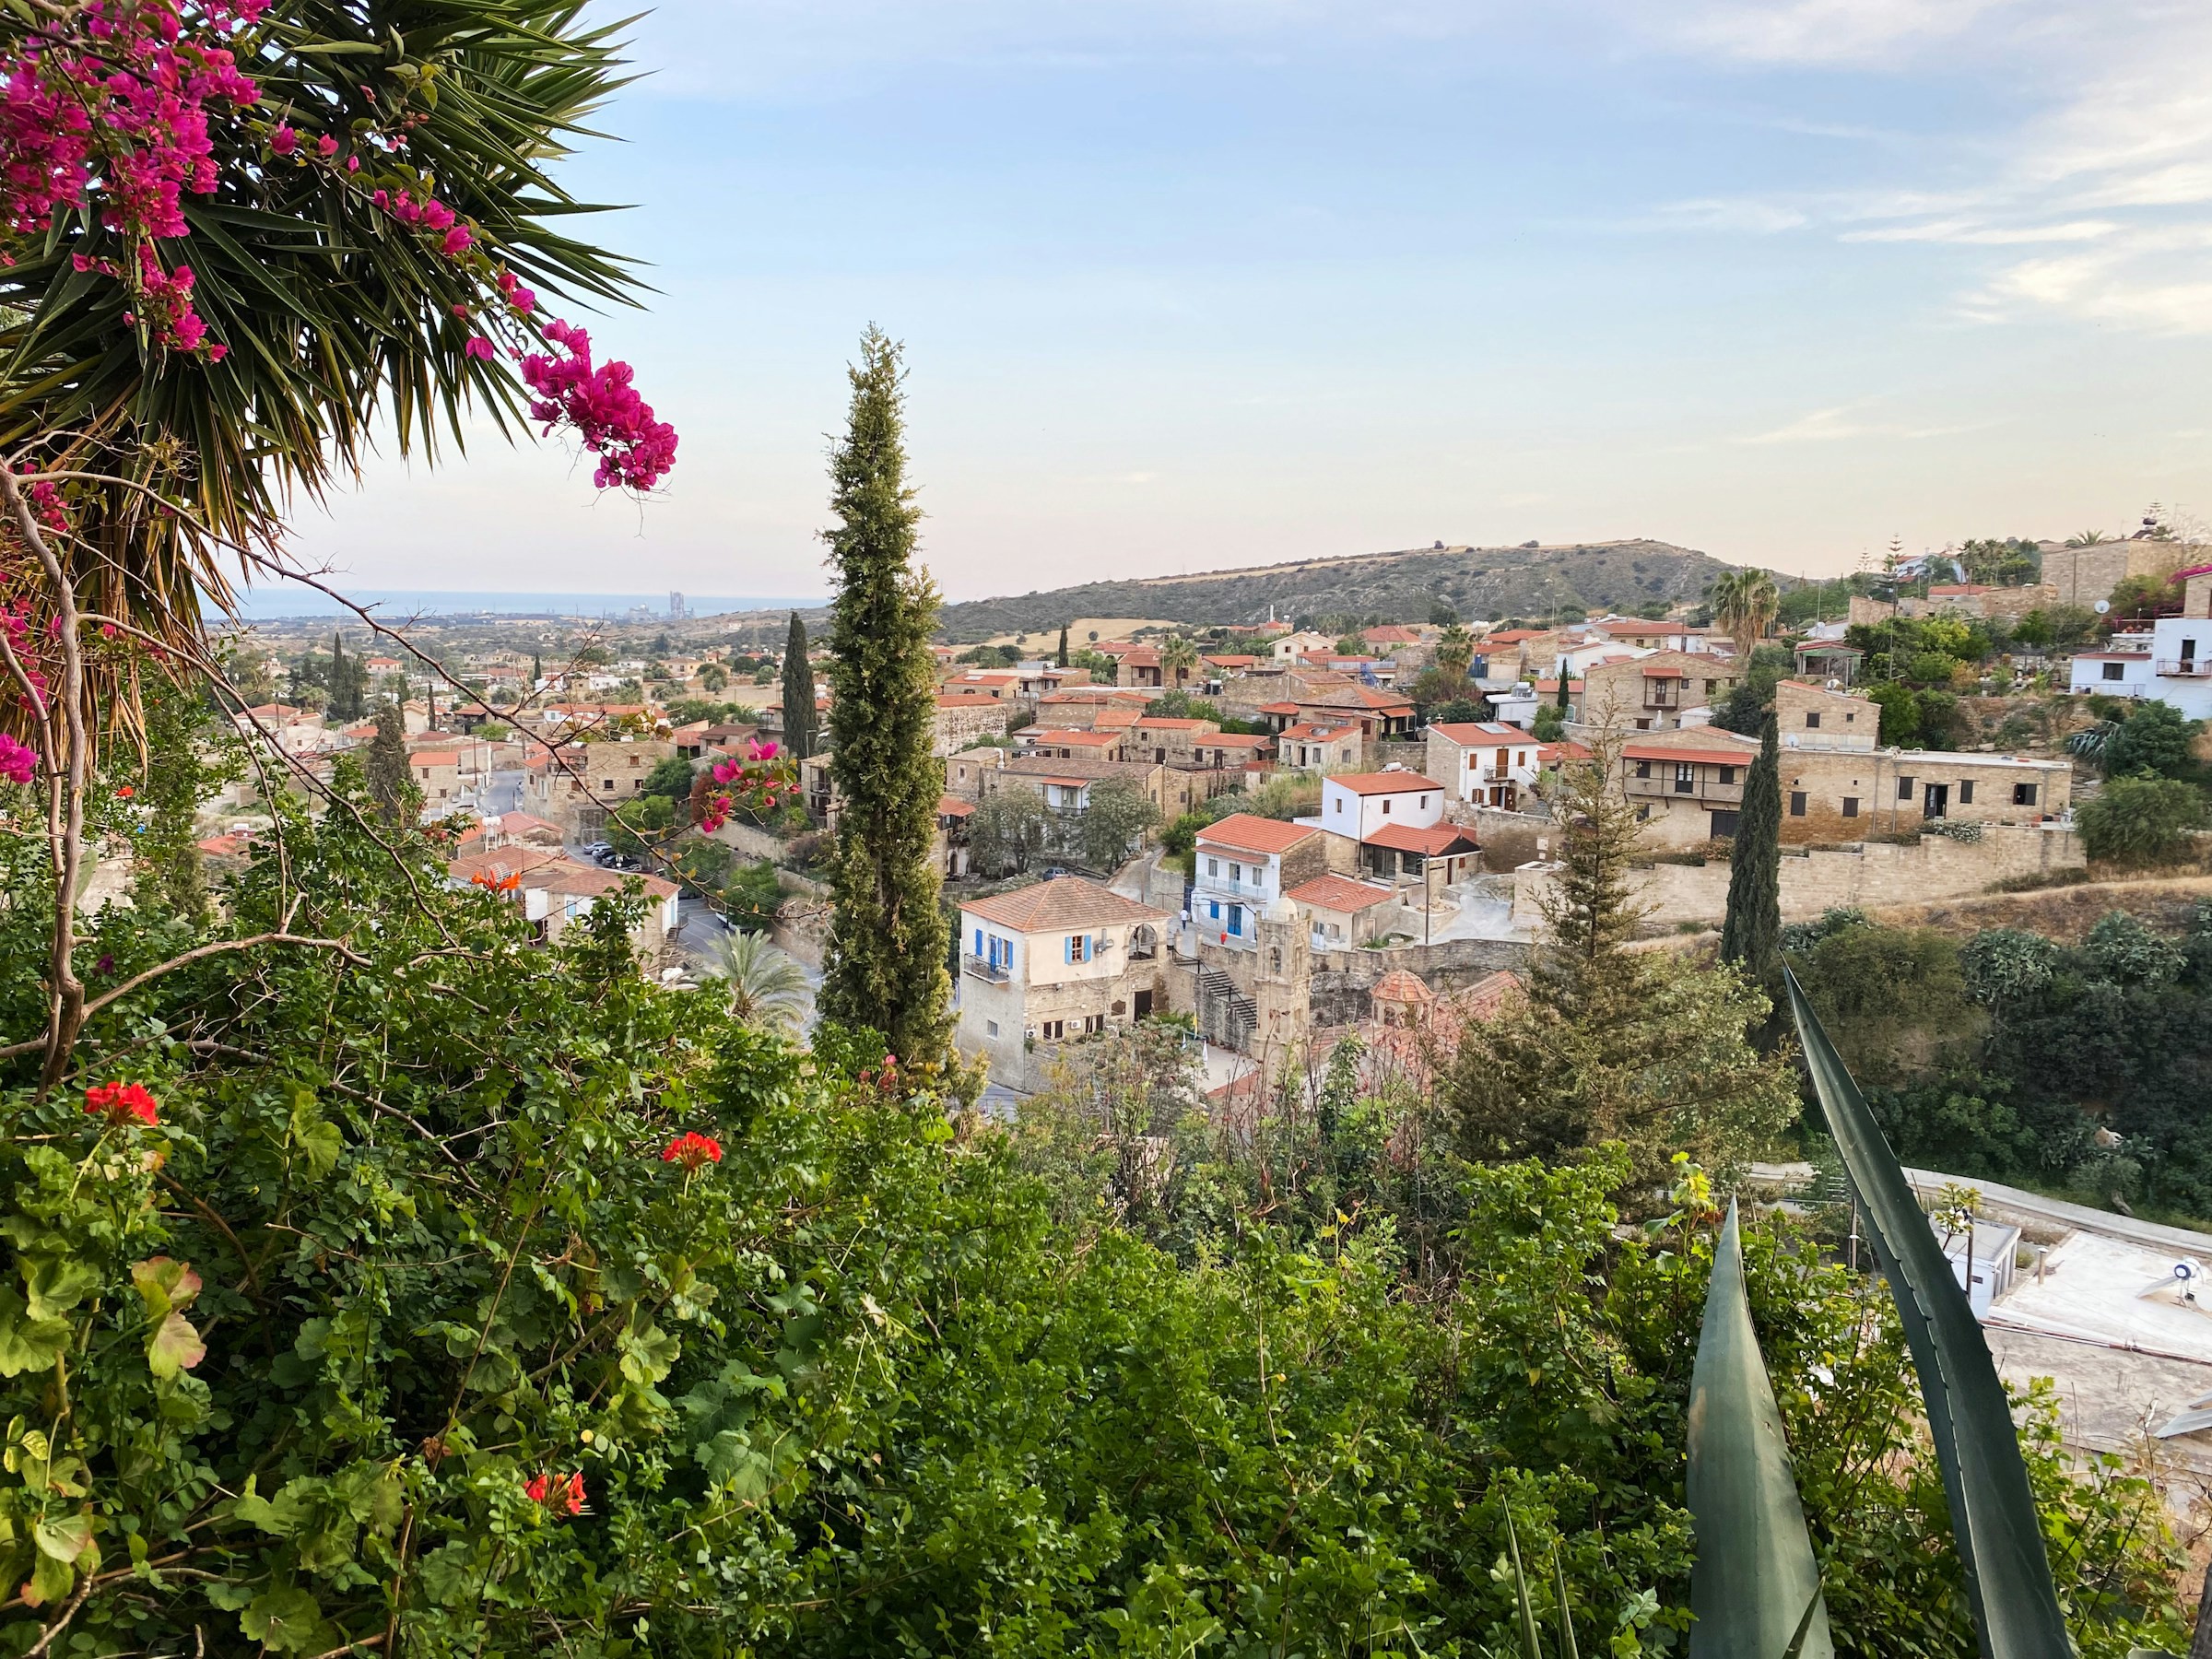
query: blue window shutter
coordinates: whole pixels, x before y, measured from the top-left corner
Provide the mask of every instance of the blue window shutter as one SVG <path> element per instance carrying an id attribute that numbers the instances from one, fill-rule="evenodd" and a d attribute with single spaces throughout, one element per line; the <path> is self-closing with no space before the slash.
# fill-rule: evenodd
<path id="1" fill-rule="evenodd" d="M 984 955 L 983 935 L 981 929 L 975 929 L 974 934 L 974 942 L 973 954 L 980 958 Z"/>

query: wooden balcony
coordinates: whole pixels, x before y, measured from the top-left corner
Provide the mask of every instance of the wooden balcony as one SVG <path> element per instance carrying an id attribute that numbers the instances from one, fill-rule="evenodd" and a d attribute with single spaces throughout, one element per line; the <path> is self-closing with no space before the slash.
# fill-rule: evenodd
<path id="1" fill-rule="evenodd" d="M 1701 805 L 1739 806 L 1743 799 L 1744 789 L 1741 768 L 1735 782 L 1723 784 L 1717 781 L 1717 769 L 1700 767 L 1689 782 L 1678 782 L 1670 767 L 1663 771 L 1655 766 L 1652 778 L 1638 778 L 1631 773 L 1624 781 L 1624 794 L 1632 800 L 1669 799 L 1689 801 Z"/>

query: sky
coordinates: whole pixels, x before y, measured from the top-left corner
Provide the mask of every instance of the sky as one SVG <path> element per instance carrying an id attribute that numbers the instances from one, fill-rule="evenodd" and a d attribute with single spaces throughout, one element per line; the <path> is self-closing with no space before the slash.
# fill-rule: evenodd
<path id="1" fill-rule="evenodd" d="M 677 470 L 651 499 L 605 494 L 558 441 L 511 449 L 488 431 L 438 471 L 379 462 L 357 491 L 299 521 L 296 551 L 361 586 L 818 595 L 829 437 L 841 425 L 856 339 L 872 321 L 903 342 L 925 560 L 950 598 L 1412 546 L 1653 537 L 1792 572 L 1840 573 L 1900 536 L 1912 550 L 1979 535 L 2128 531 L 2152 500 L 2212 517 L 2212 6 L 2141 0 L 672 0 L 634 27 L 635 83 L 565 175 L 580 198 L 636 205 L 595 221 L 598 239 L 649 262 L 646 306 L 583 320 L 682 438 Z"/>

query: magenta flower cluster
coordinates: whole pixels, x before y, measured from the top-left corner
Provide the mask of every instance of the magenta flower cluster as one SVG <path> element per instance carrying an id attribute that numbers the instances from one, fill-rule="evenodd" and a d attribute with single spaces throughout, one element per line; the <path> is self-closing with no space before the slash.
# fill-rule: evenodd
<path id="1" fill-rule="evenodd" d="M 594 477 L 598 488 L 616 486 L 642 491 L 652 488 L 673 465 L 678 438 L 671 424 L 659 421 L 631 384 L 633 372 L 629 364 L 616 360 L 594 368 L 588 332 L 556 319 L 546 324 L 543 334 L 562 354 L 529 353 L 521 359 L 524 381 L 537 395 L 529 407 L 532 418 L 551 427 L 564 423 L 576 430 L 585 448 L 601 457 Z"/>
<path id="2" fill-rule="evenodd" d="M 165 274 L 149 242 L 186 235 L 182 194 L 212 193 L 218 184 L 208 118 L 211 106 L 248 107 L 260 96 L 225 42 L 232 31 L 256 21 L 268 0 L 214 0 L 187 17 L 170 0 L 91 0 L 67 20 L 41 26 L 13 55 L 0 59 L 0 222 L 19 234 L 45 233 L 57 215 L 100 201 L 100 222 L 140 247 L 140 257 L 124 276 L 144 298 L 142 319 L 164 347 L 191 353 L 206 347 L 205 324 L 192 312 L 190 267 Z"/>
<path id="3" fill-rule="evenodd" d="M 38 762 L 37 752 L 5 734 L 0 734 L 0 781 L 17 784 L 29 784 L 36 772 Z"/>

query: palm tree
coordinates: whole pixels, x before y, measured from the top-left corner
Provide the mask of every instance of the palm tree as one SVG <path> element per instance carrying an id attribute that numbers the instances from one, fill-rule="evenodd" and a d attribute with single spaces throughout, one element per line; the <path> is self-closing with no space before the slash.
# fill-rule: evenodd
<path id="1" fill-rule="evenodd" d="M 496 274 L 542 295 L 620 300 L 634 285 L 624 262 L 570 235 L 578 204 L 552 174 L 623 75 L 613 34 L 576 0 L 476 0 L 359 8 L 332 0 L 277 0 L 241 53 L 261 92 L 255 107 L 218 111 L 209 126 L 211 190 L 182 197 L 186 230 L 162 255 L 194 271 L 191 300 L 221 353 L 166 349 L 134 318 L 142 302 L 125 281 L 87 279 L 88 261 L 128 264 L 139 249 L 117 225 L 104 182 L 55 215 L 53 233 L 7 234 L 0 261 L 0 439 L 17 470 L 83 474 L 63 488 L 73 528 L 56 548 L 85 607 L 139 627 L 190 660 L 199 642 L 202 595 L 228 604 L 239 548 L 268 559 L 279 550 L 289 509 L 354 481 L 374 441 L 424 457 L 458 447 L 472 409 L 503 430 L 531 424 L 514 359 L 489 340 L 535 344 L 549 312 L 509 304 L 492 286 Z M 444 241 L 399 223 L 385 204 L 432 193 L 453 229 Z M 0 48 L 19 58 L 28 36 L 57 27 L 47 13 L 0 19 Z M 111 698 L 118 677 L 102 660 L 88 665 L 88 700 Z M 300 123 L 296 154 L 272 155 L 269 134 L 279 118 Z M 184 512 L 147 509 L 147 490 Z"/>
<path id="2" fill-rule="evenodd" d="M 740 932 L 726 935 L 716 944 L 714 970 L 727 983 L 732 1015 L 741 1023 L 773 1030 L 795 1030 L 806 1000 L 808 982 L 799 962 L 760 933 Z"/>
<path id="3" fill-rule="evenodd" d="M 1463 624 L 1454 621 L 1444 629 L 1439 638 L 1435 650 L 1435 665 L 1441 673 L 1455 683 L 1465 679 L 1473 657 L 1474 642 L 1472 634 Z"/>
<path id="4" fill-rule="evenodd" d="M 1199 654 L 1194 644 L 1184 636 L 1175 635 L 1167 640 L 1160 648 L 1161 664 L 1172 676 L 1171 688 L 1180 688 L 1199 664 Z"/>
<path id="5" fill-rule="evenodd" d="M 1714 583 L 1712 597 L 1715 622 L 1735 643 L 1739 659 L 1747 660 L 1757 641 L 1771 629 L 1779 613 L 1780 594 L 1772 575 L 1755 567 L 1746 567 L 1724 575 Z"/>
<path id="6" fill-rule="evenodd" d="M 2109 539 L 2102 531 L 2092 529 L 2080 532 L 2066 539 L 2065 546 L 2070 548 L 2087 547 L 2103 544 Z"/>

